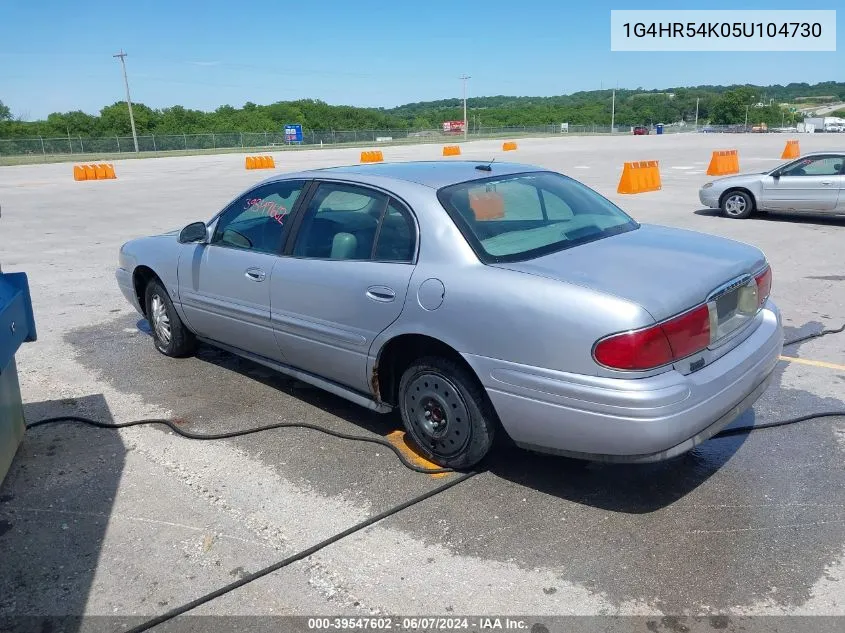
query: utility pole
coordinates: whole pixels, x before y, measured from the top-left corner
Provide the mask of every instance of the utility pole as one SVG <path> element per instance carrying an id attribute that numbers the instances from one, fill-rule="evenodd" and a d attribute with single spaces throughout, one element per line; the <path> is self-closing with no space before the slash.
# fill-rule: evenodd
<path id="1" fill-rule="evenodd" d="M 699 99 L 701 98 L 697 98 L 696 101 L 695 123 L 695 130 L 697 131 L 698 126 L 699 112 Z"/>
<path id="2" fill-rule="evenodd" d="M 612 95 L 612 108 L 611 127 L 610 131 L 612 135 L 614 131 L 615 119 L 615 92 L 616 90 L 614 88 Z"/>
<path id="3" fill-rule="evenodd" d="M 116 58 L 119 58 L 122 66 L 126 92 L 126 96 L 133 138 L 135 152 L 138 153 L 139 151 L 137 136 L 131 102 L 129 87 L 125 64 L 125 58 L 127 55 L 121 48 L 121 52 L 112 56 Z"/>
<path id="4" fill-rule="evenodd" d="M 751 105 L 747 105 L 746 108 L 745 125 L 744 132 L 748 133 L 747 132 L 748 117 L 748 113 L 750 106 Z"/>
<path id="5" fill-rule="evenodd" d="M 468 124 L 467 119 L 467 80 L 471 78 L 471 77 L 464 74 L 460 78 L 463 83 L 463 106 L 464 140 L 468 139 L 467 138 L 467 128 Z"/>

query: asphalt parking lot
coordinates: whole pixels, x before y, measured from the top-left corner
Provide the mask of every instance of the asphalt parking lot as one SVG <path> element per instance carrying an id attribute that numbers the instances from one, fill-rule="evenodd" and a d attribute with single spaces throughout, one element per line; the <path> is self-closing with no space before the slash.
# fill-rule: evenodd
<path id="1" fill-rule="evenodd" d="M 845 418 L 836 418 L 707 442 L 681 458 L 655 465 L 579 467 L 564 459 L 511 450 L 497 453 L 488 471 L 303 560 L 198 608 L 196 614 L 618 614 L 845 615 Z M 77 614 L 151 616 L 166 611 L 345 529 L 354 523 L 444 482 L 404 469 L 390 451 L 297 429 L 215 442 L 191 442 L 159 428 L 141 427 L 118 432 L 61 424 L 29 431 L 0 492 L 0 612 L 9 615 Z M 125 240 L 206 219 L 247 186 L 270 172 L 244 170 L 242 154 L 115 161 L 117 181 L 73 182 L 71 164 L 0 167 L 0 260 L 4 271 L 26 271 L 32 288 L 39 340 L 23 347 L 17 358 L 28 421 L 70 413 L 117 422 L 149 417 L 174 417 L 194 432 L 242 429 L 278 421 L 306 422 L 349 433 L 386 435 L 401 425 L 398 414 L 382 416 L 213 348 L 202 347 L 196 358 L 172 361 L 153 350 L 146 323 L 126 303 L 113 280 L 118 249 Z M 789 337 L 845 323 L 845 218 L 773 216 L 731 221 L 701 207 L 697 196 L 712 150 L 737 148 L 742 171 L 761 171 L 778 164 L 784 135 L 684 135 L 524 139 L 516 152 L 501 152 L 501 140 L 464 144 L 463 157 L 526 162 L 563 171 L 604 193 L 640 221 L 687 228 L 749 242 L 764 249 L 774 270 L 773 297 L 783 311 Z M 845 339 L 842 333 L 787 348 L 771 388 L 736 424 L 761 423 L 845 406 Z M 660 160 L 663 190 L 625 197 L 615 190 L 625 160 Z M 277 171 L 358 162 L 360 147 L 275 153 Z M 384 148 L 387 161 L 439 158 L 441 145 Z M 803 152 L 845 145 L 845 136 L 801 135 Z"/>

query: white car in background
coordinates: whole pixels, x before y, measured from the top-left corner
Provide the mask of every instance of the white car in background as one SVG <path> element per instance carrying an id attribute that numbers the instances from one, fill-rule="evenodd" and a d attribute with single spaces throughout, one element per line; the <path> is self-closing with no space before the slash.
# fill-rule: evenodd
<path id="1" fill-rule="evenodd" d="M 718 179 L 702 186 L 699 192 L 700 202 L 710 208 L 719 208 L 726 217 L 738 219 L 746 218 L 756 211 L 767 212 L 801 212 L 819 214 L 845 214 L 845 151 L 826 151 L 807 154 L 797 159 L 762 173 L 733 175 Z"/>

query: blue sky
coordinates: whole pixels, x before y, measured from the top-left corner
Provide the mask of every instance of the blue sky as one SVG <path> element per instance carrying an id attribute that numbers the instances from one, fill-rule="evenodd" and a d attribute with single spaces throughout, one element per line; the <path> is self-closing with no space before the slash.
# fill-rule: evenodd
<path id="1" fill-rule="evenodd" d="M 92 113 L 125 97 L 118 61 L 111 55 L 125 48 L 133 100 L 158 108 L 176 104 L 208 110 L 223 104 L 263 103 L 313 97 L 335 104 L 388 107 L 408 102 L 461 96 L 460 74 L 470 74 L 469 95 L 552 95 L 613 86 L 654 88 L 707 84 L 845 81 L 845 45 L 840 34 L 837 53 L 627 53 L 610 51 L 610 9 L 796 9 L 794 0 L 579 1 L 575 0 L 441 0 L 376 2 L 371 0 L 295 2 L 252 0 L 74 2 L 50 0 L 4 1 L 0 21 L 0 99 L 17 115 L 33 120 L 54 111 L 81 110 Z M 845 33 L 845 7 L 840 0 L 808 0 L 804 9 L 837 9 L 837 33 Z"/>

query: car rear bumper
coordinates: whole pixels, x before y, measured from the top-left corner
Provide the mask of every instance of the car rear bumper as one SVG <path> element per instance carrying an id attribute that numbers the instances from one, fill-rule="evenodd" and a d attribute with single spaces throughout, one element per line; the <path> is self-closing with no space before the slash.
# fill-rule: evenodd
<path id="1" fill-rule="evenodd" d="M 143 310 L 139 304 L 135 291 L 132 275 L 130 272 L 122 268 L 117 268 L 115 272 L 116 281 L 122 293 L 127 300 L 139 313 L 143 314 Z"/>
<path id="2" fill-rule="evenodd" d="M 484 385 L 506 431 L 518 445 L 536 450 L 600 461 L 635 462 L 659 461 L 682 454 L 716 434 L 752 405 L 767 387 L 783 346 L 783 332 L 779 310 L 772 302 L 767 302 L 754 332 L 732 350 L 700 370 L 687 375 L 671 370 L 648 378 L 622 379 L 579 375 L 515 364 L 479 356 L 464 355 Z"/>

